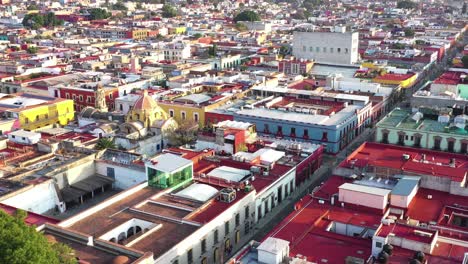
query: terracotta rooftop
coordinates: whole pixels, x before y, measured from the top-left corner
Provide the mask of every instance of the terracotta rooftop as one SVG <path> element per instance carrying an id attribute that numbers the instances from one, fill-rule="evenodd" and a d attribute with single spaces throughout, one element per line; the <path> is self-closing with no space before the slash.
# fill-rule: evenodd
<path id="1" fill-rule="evenodd" d="M 453 181 L 460 182 L 464 180 L 468 171 L 468 157 L 464 155 L 445 152 L 440 152 L 431 150 L 406 147 L 369 142 L 366 142 L 359 147 L 342 162 L 338 167 L 351 168 L 362 168 L 368 166 L 397 169 L 400 173 L 412 173 L 420 175 L 432 175 L 442 177 L 449 177 Z M 455 166 L 449 166 L 451 158 L 455 158 Z M 407 154 L 411 157 L 407 160 L 403 158 L 403 154 Z M 422 162 L 422 154 L 426 155 L 426 162 Z"/>

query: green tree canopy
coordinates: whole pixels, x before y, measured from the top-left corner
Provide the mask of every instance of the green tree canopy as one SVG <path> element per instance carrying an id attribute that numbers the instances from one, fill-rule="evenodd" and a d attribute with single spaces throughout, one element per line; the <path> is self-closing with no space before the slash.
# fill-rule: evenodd
<path id="1" fill-rule="evenodd" d="M 27 52 L 31 54 L 36 54 L 38 52 L 38 48 L 35 46 L 31 46 L 27 48 Z"/>
<path id="2" fill-rule="evenodd" d="M 235 25 L 235 27 L 238 31 L 243 32 L 248 30 L 247 26 L 244 23 L 238 22 Z"/>
<path id="3" fill-rule="evenodd" d="M 464 69 L 465 68 L 468 68 L 468 55 L 464 55 L 466 56 L 463 56 L 461 60 L 463 64 Z"/>
<path id="4" fill-rule="evenodd" d="M 218 45 L 214 44 L 212 46 L 208 48 L 208 55 L 211 57 L 215 57 L 217 54 L 217 46 Z"/>
<path id="5" fill-rule="evenodd" d="M 406 37 L 413 37 L 415 35 L 415 31 L 413 29 L 409 28 L 405 28 L 404 31 Z"/>
<path id="6" fill-rule="evenodd" d="M 114 10 L 128 11 L 127 10 L 129 9 L 120 1 L 118 2 L 114 4 L 113 4 L 111 8 Z"/>
<path id="7" fill-rule="evenodd" d="M 57 18 L 53 12 L 48 12 L 50 13 L 44 14 L 46 15 L 37 13 L 33 14 L 26 14 L 22 22 L 23 26 L 33 29 L 38 29 L 42 27 L 53 27 L 63 25 L 64 21 Z"/>
<path id="8" fill-rule="evenodd" d="M 28 6 L 27 9 L 28 10 L 39 10 L 39 7 L 37 5 L 33 4 L 32 4 Z"/>
<path id="9" fill-rule="evenodd" d="M 254 11 L 249 10 L 245 10 L 238 14 L 234 17 L 234 20 L 236 23 L 240 21 L 260 21 L 261 19 L 261 17 Z"/>
<path id="10" fill-rule="evenodd" d="M 182 123 L 179 128 L 175 129 L 175 130 L 168 134 L 168 139 L 170 143 L 170 145 L 175 146 L 180 146 L 188 144 L 193 144 L 197 141 L 198 131 L 198 124 L 188 122 L 186 123 Z"/>
<path id="11" fill-rule="evenodd" d="M 42 234 L 36 231 L 34 226 L 29 226 L 24 223 L 24 220 L 27 214 L 23 211 L 18 211 L 13 217 L 0 210 L 0 263 L 19 264 L 33 263 L 38 264 L 68 264 L 77 263 L 72 250 L 68 246 L 59 243 L 51 244 L 47 240 Z"/>
<path id="12" fill-rule="evenodd" d="M 177 11 L 174 6 L 167 4 L 165 4 L 162 9 L 162 16 L 165 18 L 171 18 L 177 16 Z"/>
<path id="13" fill-rule="evenodd" d="M 317 7 L 323 4 L 323 0 L 304 0 L 302 5 L 307 11 L 311 12 L 317 9 Z"/>
<path id="14" fill-rule="evenodd" d="M 409 0 L 402 0 L 404 1 L 399 1 L 397 4 L 397 8 L 404 9 L 413 9 L 417 7 L 417 3 L 414 2 Z"/>
<path id="15" fill-rule="evenodd" d="M 108 138 L 101 138 L 97 143 L 95 146 L 95 149 L 101 150 L 109 148 L 115 149 L 116 147 L 116 146 L 113 140 Z"/>
<path id="16" fill-rule="evenodd" d="M 92 20 L 97 20 L 106 19 L 110 17 L 111 17 L 111 13 L 105 10 L 106 9 L 97 8 L 93 8 L 88 10 L 89 14 L 89 19 Z"/>

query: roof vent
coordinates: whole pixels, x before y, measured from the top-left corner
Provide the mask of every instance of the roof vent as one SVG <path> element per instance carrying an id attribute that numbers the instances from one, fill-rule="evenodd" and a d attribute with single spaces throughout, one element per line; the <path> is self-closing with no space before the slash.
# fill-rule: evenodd
<path id="1" fill-rule="evenodd" d="M 217 198 L 217 200 L 222 201 L 228 203 L 230 203 L 236 199 L 236 190 L 232 188 L 226 188 L 221 190 L 219 195 Z"/>

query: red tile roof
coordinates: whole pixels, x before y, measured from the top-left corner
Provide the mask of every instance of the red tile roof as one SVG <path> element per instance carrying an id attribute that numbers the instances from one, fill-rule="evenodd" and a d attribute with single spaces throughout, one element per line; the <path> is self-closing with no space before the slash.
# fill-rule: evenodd
<path id="1" fill-rule="evenodd" d="M 40 215 L 40 214 L 33 213 L 31 212 L 27 212 L 27 216 L 25 220 L 25 224 L 31 225 L 40 226 L 46 223 L 50 223 L 55 224 L 59 223 L 60 221 L 56 219 Z M 10 215 L 12 215 L 16 212 L 17 208 L 8 205 L 2 204 L 0 202 L 0 209 Z"/>
<path id="2" fill-rule="evenodd" d="M 468 156 L 444 152 L 391 145 L 369 142 L 363 144 L 344 160 L 339 166 L 345 168 L 370 166 L 397 169 L 402 171 L 400 173 L 409 172 L 421 175 L 432 175 L 440 177 L 447 177 L 454 181 L 460 182 L 463 181 L 468 170 Z M 454 168 L 449 166 L 451 157 L 456 160 Z M 421 162 L 422 154 L 426 154 L 427 163 Z M 410 159 L 406 161 L 403 157 L 403 153 L 410 155 Z"/>

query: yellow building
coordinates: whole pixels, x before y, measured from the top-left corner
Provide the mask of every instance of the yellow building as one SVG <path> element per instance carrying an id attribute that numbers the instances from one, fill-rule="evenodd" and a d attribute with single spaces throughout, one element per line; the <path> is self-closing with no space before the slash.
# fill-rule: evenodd
<path id="1" fill-rule="evenodd" d="M 373 79 L 373 82 L 379 83 L 387 85 L 394 85 L 399 86 L 402 88 L 407 88 L 413 85 L 416 81 L 418 77 L 418 74 L 412 73 L 403 74 L 385 73 L 387 74 L 380 75 Z"/>
<path id="2" fill-rule="evenodd" d="M 148 93 L 147 90 L 144 90 L 142 96 L 136 101 L 127 115 L 126 120 L 129 123 L 138 121 L 142 123 L 144 127 L 149 127 L 153 125 L 155 121 L 162 120 L 168 120 L 168 115 L 156 102 Z"/>
<path id="3" fill-rule="evenodd" d="M 20 128 L 26 130 L 33 131 L 38 129 L 52 126 L 58 124 L 63 126 L 74 120 L 74 113 L 73 102 L 72 100 L 50 97 L 36 95 L 24 93 L 17 93 L 4 96 L 0 100 L 0 110 L 3 114 L 3 118 L 11 118 L 17 121 L 13 128 Z"/>
<path id="4" fill-rule="evenodd" d="M 176 120 L 179 124 L 190 123 L 197 123 L 199 127 L 203 127 L 207 124 L 206 121 L 206 112 L 217 108 L 225 104 L 233 99 L 240 98 L 244 97 L 248 90 L 247 90 L 240 93 L 238 93 L 232 96 L 228 96 L 221 100 L 219 100 L 213 103 L 209 100 L 212 98 L 202 93 L 186 95 L 181 97 L 176 98 L 170 101 L 163 101 L 157 103 L 168 115 Z M 205 92 L 209 87 L 204 87 Z M 214 90 L 216 88 L 210 87 Z"/>
<path id="5" fill-rule="evenodd" d="M 174 28 L 169 28 L 169 34 L 185 34 L 187 29 L 186 27 L 172 27 Z"/>

